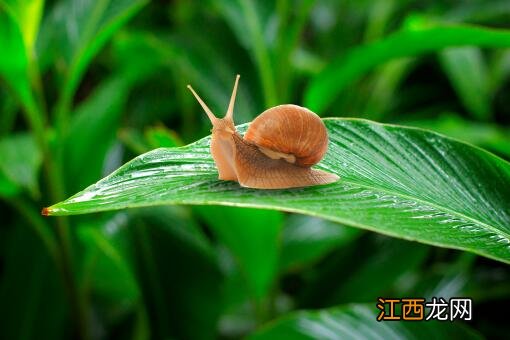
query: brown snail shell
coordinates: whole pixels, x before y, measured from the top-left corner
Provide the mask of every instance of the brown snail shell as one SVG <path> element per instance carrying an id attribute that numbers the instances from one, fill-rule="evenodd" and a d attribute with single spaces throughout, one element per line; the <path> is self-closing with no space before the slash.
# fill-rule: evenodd
<path id="1" fill-rule="evenodd" d="M 327 150 L 328 144 L 328 139 L 326 127 L 318 115 L 307 109 L 296 105 L 287 104 L 273 107 L 265 111 L 256 118 L 250 125 L 244 137 L 245 140 L 259 147 L 263 152 L 269 150 L 294 157 L 284 158 L 289 162 L 304 167 L 309 167 L 319 162 L 324 156 Z"/>

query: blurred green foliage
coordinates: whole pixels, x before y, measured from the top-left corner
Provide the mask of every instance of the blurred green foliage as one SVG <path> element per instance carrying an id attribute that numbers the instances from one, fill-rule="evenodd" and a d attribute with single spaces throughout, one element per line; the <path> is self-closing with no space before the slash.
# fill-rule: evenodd
<path id="1" fill-rule="evenodd" d="M 113 338 L 235 338 L 251 334 L 268 338 L 299 333 L 300 317 L 317 323 L 315 329 L 331 318 L 352 332 L 384 324 L 364 321 L 379 296 L 395 297 L 468 296 L 474 298 L 474 318 L 467 328 L 458 324 L 390 327 L 391 333 L 407 337 L 422 331 L 444 337 L 482 334 L 493 339 L 507 335 L 507 320 L 498 310 L 510 303 L 510 270 L 505 264 L 463 253 L 389 238 L 313 218 L 271 211 L 216 207 L 159 207 L 46 220 L 38 214 L 41 207 L 61 200 L 110 173 L 132 157 L 156 147 L 186 144 L 208 134 L 209 123 L 184 86 L 191 82 L 216 113 L 225 110 L 233 77 L 237 72 L 244 76 L 236 104 L 237 123 L 246 123 L 268 107 L 281 103 L 308 105 L 324 116 L 351 116 L 424 127 L 470 142 L 510 160 L 510 76 L 510 7 L 507 1 L 380 0 L 376 1 L 307 0 L 293 1 L 216 0 L 167 2 L 86 0 L 1 0 L 0 5 L 0 206 L 3 224 L 0 228 L 0 337 L 8 339 Z M 292 313 L 304 309 L 325 309 L 317 312 Z M 322 336 L 319 332 L 300 336 Z"/>

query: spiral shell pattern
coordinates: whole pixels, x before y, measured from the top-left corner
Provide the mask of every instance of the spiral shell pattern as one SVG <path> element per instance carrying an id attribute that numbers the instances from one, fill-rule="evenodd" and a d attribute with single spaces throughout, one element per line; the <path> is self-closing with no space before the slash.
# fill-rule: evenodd
<path id="1" fill-rule="evenodd" d="M 324 124 L 318 115 L 307 109 L 296 105 L 287 104 L 276 106 L 265 111 L 256 118 L 250 125 L 244 137 L 244 140 L 259 147 L 288 155 L 293 155 L 295 158 L 295 164 L 304 167 L 310 167 L 320 161 L 324 156 L 327 150 L 328 142 L 327 130 Z"/>

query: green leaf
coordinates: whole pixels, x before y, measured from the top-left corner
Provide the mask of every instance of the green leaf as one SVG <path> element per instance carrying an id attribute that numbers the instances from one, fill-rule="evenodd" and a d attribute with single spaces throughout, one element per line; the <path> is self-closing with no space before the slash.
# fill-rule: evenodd
<path id="1" fill-rule="evenodd" d="M 316 261 L 335 248 L 347 244 L 357 238 L 360 234 L 360 230 L 343 226 L 337 223 L 324 219 L 308 216 L 293 214 L 287 218 L 283 231 L 282 240 L 282 253 L 280 266 L 284 269 L 296 269 Z"/>
<path id="2" fill-rule="evenodd" d="M 22 33 L 26 50 L 31 55 L 35 43 L 39 26 L 44 2 L 43 0 L 4 0 L 3 2 L 10 7 L 14 15 Z"/>
<path id="3" fill-rule="evenodd" d="M 11 197 L 15 196 L 20 192 L 20 188 L 10 180 L 9 180 L 3 172 L 0 172 L 0 197 Z"/>
<path id="4" fill-rule="evenodd" d="M 373 86 L 371 87 L 369 96 L 363 92 L 361 96 L 363 117 L 375 120 L 382 120 L 383 117 L 394 110 L 399 96 L 400 87 L 405 79 L 416 64 L 415 60 L 411 58 L 402 58 L 393 60 L 381 66 L 377 72 L 374 72 Z M 350 102 L 346 100 L 347 106 Z"/>
<path id="5" fill-rule="evenodd" d="M 10 135 L 10 136 L 0 140 L 0 172 L 11 182 L 19 187 L 27 189 L 33 197 L 39 196 L 38 178 L 39 172 L 42 162 L 42 156 L 32 136 L 27 134 Z"/>
<path id="6" fill-rule="evenodd" d="M 468 250 L 491 258 L 510 263 L 510 207 L 507 203 L 510 199 L 510 164 L 483 150 L 429 131 L 354 119 L 324 119 L 331 140 L 328 153 L 317 167 L 338 174 L 341 180 L 331 185 L 285 190 L 261 190 L 242 188 L 237 183 L 217 180 L 217 171 L 209 152 L 209 137 L 182 148 L 157 149 L 136 158 L 101 181 L 68 199 L 44 210 L 50 215 L 66 215 L 161 204 L 215 204 L 254 207 L 296 212 L 326 218 L 346 225 L 358 227 L 389 235 L 439 246 Z"/>
<path id="7" fill-rule="evenodd" d="M 238 262 L 244 275 L 247 280 L 250 291 L 257 299 L 263 299 L 273 285 L 276 277 L 279 257 L 279 241 L 282 222 L 282 216 L 279 212 L 237 208 L 233 207 L 200 207 L 198 211 L 218 237 L 230 250 Z"/>
<path id="8" fill-rule="evenodd" d="M 78 106 L 72 118 L 68 136 L 66 142 L 66 155 L 65 170 L 67 178 L 67 186 L 71 192 L 97 181 L 102 175 L 107 152 L 115 140 L 116 133 L 127 97 L 130 81 L 121 75 L 116 75 L 102 83 L 87 100 Z M 87 171 L 83 171 L 83 163 L 87 162 Z"/>
<path id="9" fill-rule="evenodd" d="M 0 112 L 3 112 L 0 116 L 0 137 L 4 136 L 12 130 L 14 125 L 17 114 L 19 110 L 19 104 L 17 104 L 15 98 L 7 93 L 7 91 L 2 91 L 0 88 Z"/>
<path id="10" fill-rule="evenodd" d="M 268 3 L 259 2 L 251 0 L 244 0 L 228 1 L 223 0 L 217 2 L 221 8 L 221 12 L 225 17 L 226 22 L 231 26 L 232 31 L 236 33 L 238 40 L 250 50 L 250 55 L 257 68 L 264 96 L 265 107 L 271 107 L 277 104 L 277 90 L 274 75 L 274 68 L 271 62 L 270 41 L 265 35 L 264 27 L 269 27 L 268 18 Z"/>
<path id="11" fill-rule="evenodd" d="M 310 68 L 315 66 L 310 64 L 311 58 L 303 60 L 304 53 L 300 53 L 299 49 L 304 31 L 312 17 L 312 11 L 316 5 L 316 0 L 306 0 L 292 3 L 285 1 L 276 2 L 276 10 L 270 18 L 271 22 L 276 22 L 277 29 L 275 41 L 275 48 L 273 54 L 273 65 L 278 65 L 278 67 L 272 67 L 275 74 L 276 88 L 279 93 L 277 99 L 281 102 L 290 102 L 296 93 L 298 92 L 296 86 L 298 85 L 297 78 L 299 74 L 295 61 L 299 59 L 299 53 L 302 61 L 305 61 L 305 65 L 300 65 Z M 270 28 L 271 24 L 266 26 Z"/>
<path id="12" fill-rule="evenodd" d="M 461 101 L 469 112 L 475 117 L 482 120 L 487 120 L 491 114 L 489 86 L 489 80 L 485 63 L 480 49 L 471 47 L 463 47 L 461 48 L 449 48 L 439 53 L 441 64 Z"/>
<path id="13" fill-rule="evenodd" d="M 12 89 L 27 111 L 36 112 L 36 103 L 31 90 L 29 71 L 29 58 L 26 51 L 23 38 L 23 33 L 17 22 L 14 12 L 2 2 L 0 2 L 0 38 L 2 46 L 2 55 L 0 59 L 0 75 Z"/>
<path id="14" fill-rule="evenodd" d="M 394 16 L 397 8 L 396 2 L 392 0 L 388 1 L 380 2 L 373 3 L 373 5 L 366 8 L 367 14 L 367 24 L 366 30 L 364 33 L 364 41 L 372 41 L 381 37 L 387 29 L 388 24 L 393 20 L 395 20 Z"/>
<path id="15" fill-rule="evenodd" d="M 454 138 L 461 139 L 465 141 L 481 147 L 510 159 L 510 129 L 499 126 L 493 123 L 474 122 L 463 118 L 457 115 L 450 113 L 445 113 L 434 119 L 401 119 L 396 123 L 405 125 L 428 129 L 441 133 Z"/>
<path id="16" fill-rule="evenodd" d="M 129 217 L 125 211 L 114 214 L 104 214 L 98 218 L 90 219 L 75 225 L 80 248 L 80 271 L 79 282 L 85 296 L 92 301 L 88 304 L 93 306 L 96 317 L 96 327 L 103 329 L 106 337 L 110 336 L 114 329 L 124 322 L 129 321 L 127 332 L 143 331 L 144 325 L 141 294 L 131 261 L 131 254 L 130 231 L 128 227 Z M 137 316 L 137 322 L 132 322 L 135 312 Z"/>
<path id="17" fill-rule="evenodd" d="M 441 25 L 432 27 L 410 28 L 399 31 L 381 40 L 355 48 L 346 55 L 336 59 L 318 75 L 313 79 L 305 94 L 305 106 L 317 113 L 324 113 L 328 107 L 343 90 L 375 67 L 390 60 L 398 58 L 416 56 L 440 50 L 449 47 L 457 47 L 469 45 L 483 47 L 510 47 L 510 31 L 463 25 Z M 339 115 L 342 113 L 332 111 L 330 115 Z"/>
<path id="18" fill-rule="evenodd" d="M 377 321 L 378 309 L 360 304 L 352 304 L 346 306 L 317 311 L 304 311 L 293 313 L 268 325 L 248 338 L 253 339 L 342 339 L 351 338 L 376 339 L 449 339 L 453 338 L 474 339 L 480 339 L 481 336 L 463 324 L 437 321 L 419 322 L 413 322 Z"/>
<path id="19" fill-rule="evenodd" d="M 77 229 L 79 239 L 83 246 L 84 262 L 84 277 L 83 281 L 91 286 L 93 293 L 107 299 L 122 303 L 123 309 L 134 303 L 139 296 L 139 291 L 136 281 L 125 252 L 120 244 L 126 237 L 126 231 L 127 217 L 125 213 L 120 213 L 107 220 L 101 219 L 79 225 Z"/>
<path id="20" fill-rule="evenodd" d="M 88 65 L 93 58 L 115 32 L 131 18 L 148 1 L 144 0 L 125 0 L 117 1 L 103 0 L 95 1 L 91 0 L 77 1 L 68 0 L 57 3 L 52 12 L 44 22 L 41 32 L 40 55 L 52 54 L 55 59 L 58 50 L 58 60 L 59 68 L 64 70 L 64 82 L 58 109 L 60 115 L 66 115 L 77 87 Z M 59 117 L 60 120 L 66 117 Z"/>
<path id="21" fill-rule="evenodd" d="M 180 339 L 210 339 L 215 336 L 217 323 L 223 304 L 223 297 L 220 290 L 223 277 L 219 270 L 216 254 L 185 209 L 178 207 L 158 207 L 137 211 L 132 228 L 133 233 L 132 242 L 138 278 L 149 317 L 152 337 L 159 339 L 175 338 Z"/>
<path id="22" fill-rule="evenodd" d="M 488 63 L 489 73 L 488 71 L 489 85 L 488 85 L 490 93 L 496 93 L 505 82 L 510 74 L 510 49 L 506 49 L 497 51 L 490 59 Z"/>
<path id="23" fill-rule="evenodd" d="M 68 302 L 65 288 L 62 284 L 60 273 L 53 258 L 49 255 L 39 237 L 24 225 L 20 224 L 10 228 L 2 228 L 8 230 L 6 246 L 2 258 L 3 267 L 0 279 L 0 301 L 2 301 L 0 311 L 0 326 L 2 337 L 8 339 L 64 339 L 69 327 Z"/>
<path id="24" fill-rule="evenodd" d="M 473 265 L 477 259 L 476 255 L 469 253 L 459 253 L 455 258 L 447 257 L 448 265 L 441 265 L 440 259 L 436 259 L 436 265 L 432 267 L 428 266 L 423 268 L 421 275 L 416 275 L 414 279 L 408 280 L 413 283 L 407 286 L 411 289 L 407 293 L 408 296 L 420 296 L 429 299 L 440 296 L 446 299 L 462 296 L 468 296 L 479 304 L 483 303 L 483 297 L 477 296 L 477 292 L 472 289 L 468 289 L 469 284 L 473 288 L 480 284 L 478 276 L 482 265 L 475 270 Z M 505 281 L 505 275 L 491 282 L 493 286 L 499 282 Z M 482 289 L 486 292 L 486 286 Z"/>
<path id="25" fill-rule="evenodd" d="M 197 120 L 194 113 L 197 107 L 189 105 L 194 103 L 189 96 L 189 92 L 186 88 L 186 84 L 193 84 L 204 97 L 213 111 L 223 111 L 228 104 L 230 94 L 222 90 L 218 84 L 222 84 L 229 88 L 233 85 L 234 75 L 242 69 L 249 74 L 247 66 L 236 58 L 231 58 L 219 51 L 229 48 L 223 37 L 223 33 L 218 33 L 219 39 L 206 39 L 200 35 L 178 35 L 170 37 L 142 31 L 128 31 L 118 35 L 114 41 L 115 52 L 123 69 L 138 79 L 141 78 L 140 74 L 146 74 L 151 72 L 160 74 L 169 70 L 174 79 L 177 100 L 183 103 L 180 109 L 183 121 L 183 131 L 196 128 Z M 238 122 L 246 122 L 252 120 L 259 108 L 254 106 L 256 87 L 249 87 L 248 82 L 239 88 L 236 106 L 239 114 L 236 118 Z M 161 106 L 153 103 L 161 98 L 146 96 L 136 99 L 143 102 L 142 107 L 147 108 L 152 112 L 161 110 Z M 132 57 L 143 54 L 143 59 Z M 139 113 L 147 117 L 146 110 Z M 205 121 L 205 117 L 200 115 L 198 119 Z M 166 109 L 164 113 L 166 119 L 168 113 Z M 175 97 L 171 103 L 175 106 Z M 148 86 L 149 91 L 155 92 Z"/>
<path id="26" fill-rule="evenodd" d="M 369 234 L 354 243 L 340 248 L 325 261 L 321 262 L 319 266 L 315 266 L 313 275 L 309 275 L 308 282 L 304 287 L 300 299 L 300 306 L 323 307 L 352 302 L 368 302 L 373 301 L 374 297 L 394 294 L 405 295 L 406 291 L 399 284 L 407 277 L 415 272 L 426 259 L 430 247 L 412 242 L 395 239 L 373 234 Z"/>
<path id="27" fill-rule="evenodd" d="M 139 131 L 133 128 L 124 128 L 119 131 L 118 137 L 126 147 L 128 149 L 136 153 L 143 153 L 147 152 L 150 148 L 148 142 L 143 134 Z"/>
<path id="28" fill-rule="evenodd" d="M 163 126 L 155 126 L 157 127 L 152 127 L 145 130 L 145 136 L 148 143 L 152 148 L 165 147 L 173 147 L 182 146 L 182 142 L 177 134 L 173 131 L 168 129 Z"/>

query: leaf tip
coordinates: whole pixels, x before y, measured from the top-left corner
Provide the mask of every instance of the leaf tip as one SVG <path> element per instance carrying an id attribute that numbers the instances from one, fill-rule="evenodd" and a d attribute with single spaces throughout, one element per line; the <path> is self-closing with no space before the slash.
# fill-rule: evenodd
<path id="1" fill-rule="evenodd" d="M 50 208 L 46 207 L 44 207 L 41 211 L 41 215 L 45 216 L 49 216 L 51 212 Z"/>

